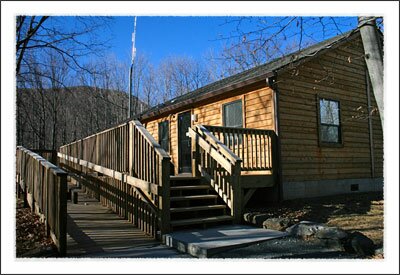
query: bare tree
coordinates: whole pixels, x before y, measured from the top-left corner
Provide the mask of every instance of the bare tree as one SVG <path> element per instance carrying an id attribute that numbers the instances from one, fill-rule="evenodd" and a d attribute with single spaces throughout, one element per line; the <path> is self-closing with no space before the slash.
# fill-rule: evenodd
<path id="1" fill-rule="evenodd" d="M 384 101 L 383 70 L 384 72 L 383 63 L 383 51 L 381 46 L 381 42 L 378 36 L 377 28 L 376 17 L 359 16 L 359 26 L 364 48 L 365 54 L 365 59 L 368 69 L 370 79 L 372 84 L 373 90 L 379 111 L 381 119 L 382 130 L 384 127 Z"/>
<path id="2" fill-rule="evenodd" d="M 57 142 L 56 126 L 53 130 L 53 138 L 48 140 L 47 127 L 49 126 L 48 119 L 50 114 L 45 109 L 49 107 L 45 101 L 48 96 L 48 89 L 56 87 L 65 89 L 69 83 L 62 83 L 69 78 L 65 74 L 61 79 L 56 71 L 54 60 L 57 60 L 57 66 L 67 74 L 71 74 L 71 71 L 87 71 L 88 69 L 84 66 L 82 57 L 99 56 L 106 49 L 108 44 L 106 40 L 96 35 L 98 31 L 104 32 L 111 20 L 107 17 L 75 17 L 31 16 L 16 16 L 16 43 L 17 107 L 17 144 L 21 144 L 26 138 L 27 133 L 22 126 L 31 126 L 32 140 L 38 140 L 33 147 L 43 148 L 51 144 L 53 148 Z M 30 108 L 30 102 L 24 99 L 28 94 L 37 102 L 42 114 L 38 117 L 28 112 L 39 112 Z M 57 104 L 59 99 L 53 97 L 53 104 Z M 56 118 L 54 112 L 51 117 Z M 48 61 L 50 56 L 52 61 Z M 19 93 L 24 90 L 24 94 Z M 40 119 L 35 121 L 35 117 Z"/>
<path id="3" fill-rule="evenodd" d="M 157 89 L 156 80 L 157 76 L 154 67 L 150 64 L 147 69 L 147 70 L 146 74 L 143 80 L 143 97 L 142 99 L 148 107 L 151 107 L 159 103 L 157 99 L 158 95 L 159 89 Z"/>
<path id="4" fill-rule="evenodd" d="M 340 34 L 355 27 L 357 21 L 356 17 L 314 17 L 286 16 L 284 17 L 234 17 L 227 19 L 224 25 L 232 26 L 233 31 L 227 35 L 217 38 L 225 42 L 225 46 L 220 57 L 225 62 L 230 62 L 231 71 L 236 72 L 244 70 L 265 63 L 274 59 L 295 51 L 300 50 L 310 45 L 332 36 Z"/>
<path id="5" fill-rule="evenodd" d="M 269 61 L 273 58 L 288 54 L 296 50 L 300 50 L 307 46 L 328 38 L 359 27 L 365 51 L 365 58 L 381 118 L 382 126 L 384 117 L 383 110 L 383 53 L 377 29 L 383 29 L 383 19 L 375 17 L 353 17 L 312 17 L 288 16 L 286 17 L 235 17 L 226 21 L 225 24 L 232 25 L 234 30 L 229 35 L 218 38 L 225 41 L 228 46 L 222 51 L 220 59 L 224 62 L 229 65 L 226 71 L 230 74 L 250 68 Z M 248 29 L 250 25 L 252 29 Z"/>
<path id="6" fill-rule="evenodd" d="M 158 70 L 158 74 L 161 81 L 161 87 L 163 87 L 163 92 L 165 100 L 180 96 L 197 89 L 211 82 L 212 78 L 208 69 L 200 62 L 188 56 L 171 56 L 163 60 L 162 60 Z"/>
<path id="7" fill-rule="evenodd" d="M 33 52 L 39 52 L 43 50 L 50 49 L 57 53 L 70 68 L 75 69 L 85 69 L 82 65 L 81 57 L 86 57 L 92 55 L 99 56 L 108 46 L 108 40 L 98 38 L 102 36 L 95 35 L 100 31 L 104 32 L 111 21 L 111 17 L 95 17 L 91 16 L 79 17 L 78 16 L 72 17 L 60 16 L 62 17 L 48 16 L 16 16 L 16 58 L 17 62 L 16 71 L 17 75 L 23 73 L 27 73 L 28 64 L 25 58 L 26 53 Z"/>

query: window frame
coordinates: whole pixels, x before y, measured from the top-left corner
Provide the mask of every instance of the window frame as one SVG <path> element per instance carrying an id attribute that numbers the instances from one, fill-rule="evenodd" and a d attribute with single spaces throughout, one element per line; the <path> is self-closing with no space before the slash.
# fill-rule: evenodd
<path id="1" fill-rule="evenodd" d="M 319 147 L 342 147 L 344 146 L 343 139 L 343 131 L 341 113 L 341 105 L 340 100 L 339 100 L 335 98 L 322 96 L 317 94 L 316 97 L 317 113 L 317 117 L 318 141 Z M 321 108 L 320 102 L 321 100 L 325 100 L 330 101 L 337 102 L 338 106 L 338 113 L 339 125 L 322 123 L 321 120 Z M 322 138 L 322 127 L 320 126 L 333 126 L 338 128 L 338 135 L 339 141 L 337 142 L 333 142 L 323 141 Z"/>
<path id="2" fill-rule="evenodd" d="M 169 120 L 165 120 L 158 123 L 158 142 L 162 149 L 166 151 L 168 153 L 170 153 L 170 124 Z M 161 124 L 166 124 L 167 134 L 167 149 L 163 148 L 161 144 L 161 138 L 160 140 L 161 135 L 160 134 Z"/>

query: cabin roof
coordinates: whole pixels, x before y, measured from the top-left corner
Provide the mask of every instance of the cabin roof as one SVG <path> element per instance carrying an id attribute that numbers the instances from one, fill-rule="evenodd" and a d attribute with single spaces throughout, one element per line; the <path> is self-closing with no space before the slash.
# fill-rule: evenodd
<path id="1" fill-rule="evenodd" d="M 240 84 L 248 85 L 274 75 L 274 73 L 285 68 L 288 65 L 303 59 L 312 57 L 323 50 L 329 49 L 335 45 L 346 42 L 351 37 L 355 37 L 355 34 L 359 34 L 359 29 L 355 29 L 342 34 L 323 41 L 301 50 L 273 60 L 269 62 L 234 75 L 225 78 L 207 85 L 183 95 L 170 100 L 149 109 L 138 115 L 136 118 L 141 119 L 148 119 L 179 108 L 183 105 L 193 104 L 208 95 L 212 96 L 212 93 L 220 90 L 225 93 L 241 86 Z"/>

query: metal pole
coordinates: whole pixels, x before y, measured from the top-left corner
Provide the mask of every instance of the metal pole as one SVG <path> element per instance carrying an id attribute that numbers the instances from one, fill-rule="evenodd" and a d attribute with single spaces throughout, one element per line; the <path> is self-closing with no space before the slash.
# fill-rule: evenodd
<path id="1" fill-rule="evenodd" d="M 137 18 L 135 15 L 134 22 L 134 31 L 132 34 L 132 53 L 130 69 L 129 76 L 129 93 L 128 118 L 131 118 L 132 116 L 132 81 L 134 65 L 134 61 L 136 53 L 135 43 L 136 25 Z"/>
<path id="2" fill-rule="evenodd" d="M 133 64 L 131 64 L 129 74 L 129 95 L 128 112 L 128 118 L 131 118 L 132 112 L 131 113 L 132 99 L 132 76 L 133 68 Z"/>

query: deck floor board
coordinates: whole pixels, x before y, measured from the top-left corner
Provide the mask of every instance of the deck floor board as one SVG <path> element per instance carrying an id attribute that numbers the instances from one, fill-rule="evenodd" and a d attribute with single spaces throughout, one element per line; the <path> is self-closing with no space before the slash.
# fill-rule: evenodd
<path id="1" fill-rule="evenodd" d="M 166 246 L 148 236 L 143 232 L 128 222 L 94 199 L 87 196 L 83 192 L 79 192 L 77 205 L 68 200 L 67 211 L 67 257 L 114 257 L 123 258 L 127 257 L 146 258 L 177 258 L 190 257 Z"/>

